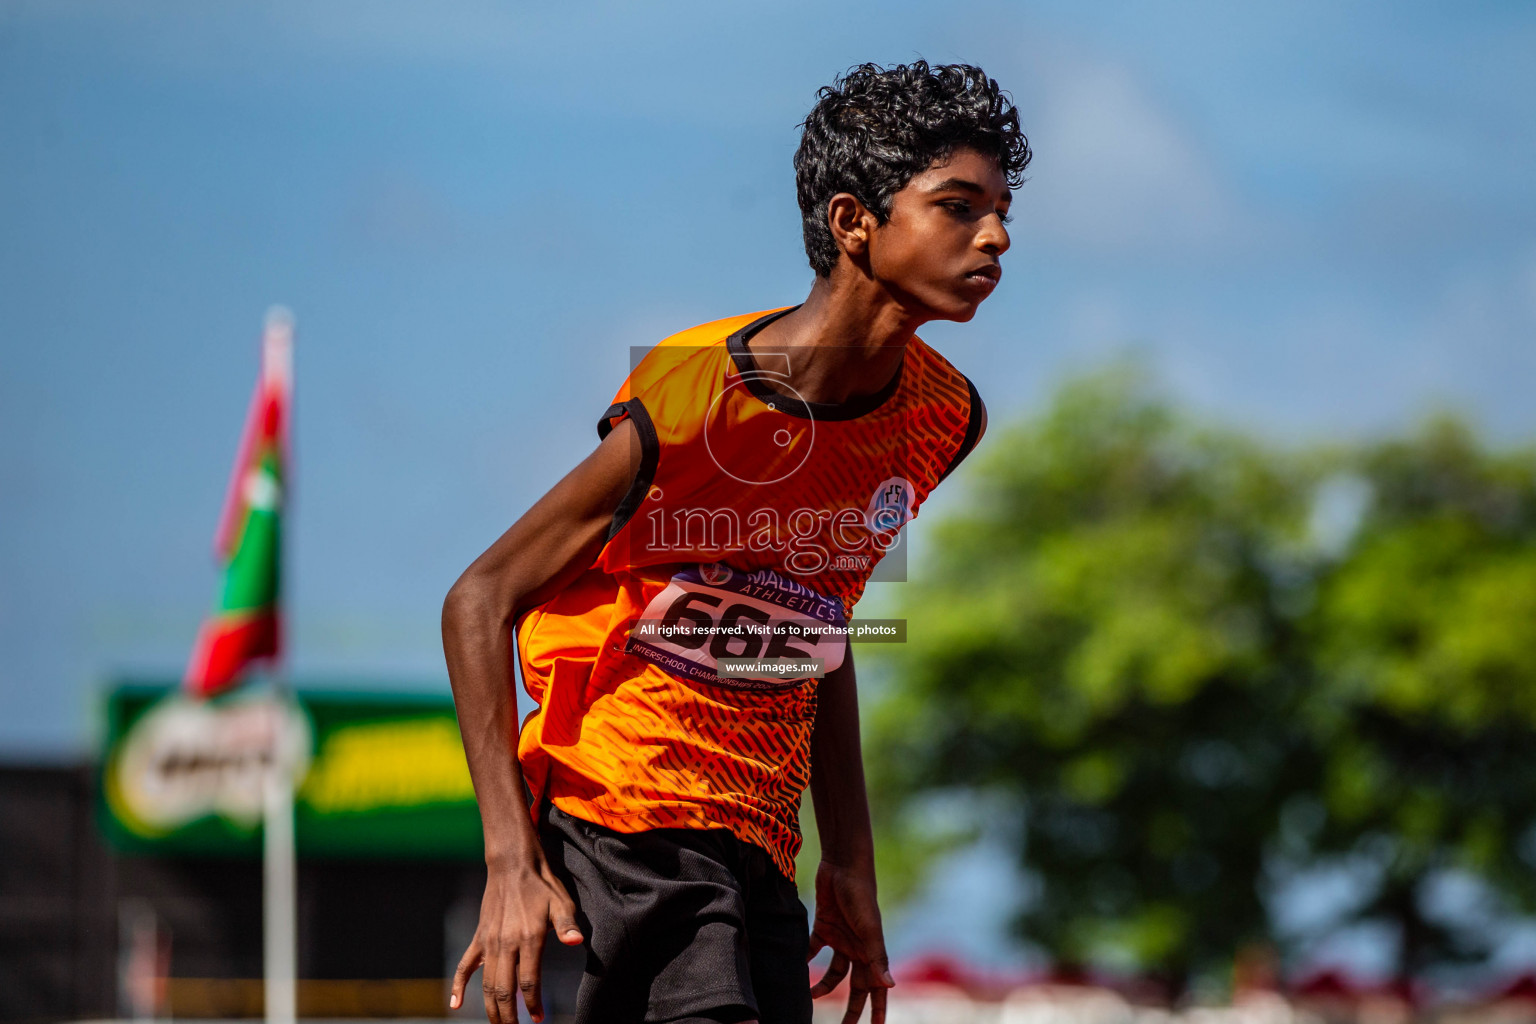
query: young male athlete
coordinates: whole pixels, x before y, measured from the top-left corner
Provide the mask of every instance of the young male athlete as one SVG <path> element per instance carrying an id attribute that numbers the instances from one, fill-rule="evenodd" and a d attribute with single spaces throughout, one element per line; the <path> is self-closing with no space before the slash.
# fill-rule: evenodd
<path id="1" fill-rule="evenodd" d="M 817 276 L 802 305 L 705 324 L 667 339 L 641 359 L 598 424 L 601 444 L 475 561 L 450 591 L 443 610 L 444 649 L 483 823 L 488 877 L 477 931 L 455 973 L 450 1004 L 460 1006 L 468 977 L 482 964 L 485 1011 L 492 1024 L 512 1024 L 518 991 L 535 1021 L 542 1017 L 538 970 L 546 931 L 588 952 L 576 1018 L 594 1024 L 640 1021 L 809 1022 L 812 1001 L 852 972 L 847 1020 L 883 1018 L 889 975 L 878 908 L 847 620 L 873 569 L 930 491 L 971 451 L 985 427 L 985 411 L 972 383 L 914 334 L 928 320 L 968 321 L 999 282 L 1009 203 L 1031 154 L 1010 101 L 978 67 L 916 64 L 886 68 L 864 64 L 819 93 L 794 160 L 807 254 Z M 792 883 L 801 793 L 810 783 L 822 849 L 812 930 Z M 514 630 L 526 689 L 538 706 L 517 728 L 512 661 Z M 831 969 L 813 989 L 806 964 L 813 947 L 832 947 Z"/>

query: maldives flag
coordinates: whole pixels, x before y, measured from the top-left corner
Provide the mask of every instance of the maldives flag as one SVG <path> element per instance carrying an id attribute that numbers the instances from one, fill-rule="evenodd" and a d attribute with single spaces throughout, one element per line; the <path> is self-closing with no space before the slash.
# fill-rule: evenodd
<path id="1" fill-rule="evenodd" d="M 216 555 L 224 565 L 223 581 L 214 611 L 201 627 L 184 678 L 184 688 L 193 695 L 208 696 L 232 687 L 250 664 L 275 661 L 281 650 L 280 603 L 282 511 L 284 506 L 292 380 L 292 319 L 284 310 L 268 313 L 263 339 L 260 375 L 244 429 L 215 540 Z"/>

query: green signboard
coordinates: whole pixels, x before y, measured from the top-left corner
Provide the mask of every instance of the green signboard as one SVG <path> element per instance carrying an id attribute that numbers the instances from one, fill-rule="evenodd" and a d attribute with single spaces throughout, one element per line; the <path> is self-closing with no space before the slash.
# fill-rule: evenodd
<path id="1" fill-rule="evenodd" d="M 413 695 L 301 689 L 285 702 L 260 691 L 239 691 L 211 700 L 190 700 L 173 687 L 124 684 L 108 693 L 105 747 L 101 761 L 100 818 L 108 841 L 123 852 L 168 855 L 259 856 L 262 784 L 271 765 L 272 735 L 281 726 L 299 739 L 295 783 L 295 819 L 298 850 L 302 857 L 479 859 L 483 854 L 480 823 L 451 700 L 447 695 Z"/>

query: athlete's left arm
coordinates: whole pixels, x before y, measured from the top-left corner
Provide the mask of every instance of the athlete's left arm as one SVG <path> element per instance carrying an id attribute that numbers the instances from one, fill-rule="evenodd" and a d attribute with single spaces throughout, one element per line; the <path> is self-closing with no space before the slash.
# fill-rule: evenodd
<path id="1" fill-rule="evenodd" d="M 873 1024 L 884 1022 L 887 989 L 892 986 L 876 892 L 872 834 L 861 752 L 855 673 L 851 649 L 840 666 L 819 683 L 817 714 L 813 733 L 811 788 L 823 857 L 816 876 L 816 918 L 812 931 L 811 954 L 829 946 L 835 952 L 828 973 L 811 989 L 814 997 L 831 992 L 852 967 L 849 1019 L 857 1019 L 867 998 L 871 1002 Z"/>

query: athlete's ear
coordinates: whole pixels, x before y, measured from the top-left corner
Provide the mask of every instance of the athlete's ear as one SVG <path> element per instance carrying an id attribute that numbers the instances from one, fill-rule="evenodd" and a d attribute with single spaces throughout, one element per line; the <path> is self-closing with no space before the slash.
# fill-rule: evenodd
<path id="1" fill-rule="evenodd" d="M 861 261 L 867 252 L 870 238 L 878 224 L 878 219 L 858 198 L 848 193 L 837 193 L 828 202 L 828 224 L 832 235 L 839 248 L 857 263 Z"/>

